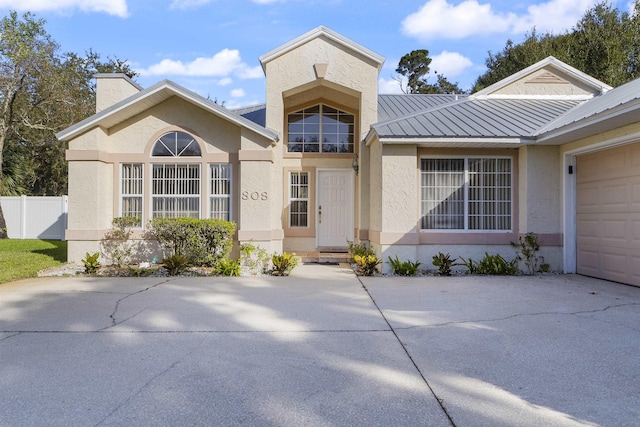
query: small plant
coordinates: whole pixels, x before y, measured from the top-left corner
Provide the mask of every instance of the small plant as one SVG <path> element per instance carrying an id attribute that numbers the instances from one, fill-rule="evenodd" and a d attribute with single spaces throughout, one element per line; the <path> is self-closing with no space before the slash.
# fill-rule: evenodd
<path id="1" fill-rule="evenodd" d="M 373 276 L 377 271 L 377 267 L 382 261 L 374 255 L 354 255 L 353 259 L 356 265 L 356 274 L 364 276 Z"/>
<path id="2" fill-rule="evenodd" d="M 539 271 L 543 273 L 547 273 L 551 271 L 551 269 L 550 264 L 546 263 L 542 263 L 540 266 Z"/>
<path id="3" fill-rule="evenodd" d="M 415 276 L 421 263 L 418 261 L 413 262 L 408 260 L 406 261 L 400 261 L 396 255 L 395 259 L 388 257 L 389 261 L 392 266 L 392 273 L 397 275 L 406 276 Z"/>
<path id="4" fill-rule="evenodd" d="M 188 259 L 186 256 L 175 254 L 171 256 L 163 259 L 162 262 L 164 266 L 168 271 L 169 275 L 174 276 L 178 274 L 186 269 L 188 265 Z"/>
<path id="5" fill-rule="evenodd" d="M 478 263 L 477 263 L 472 259 L 471 258 L 467 259 L 460 257 L 461 263 L 458 265 L 464 265 L 467 269 L 467 273 L 472 275 L 474 274 L 478 274 Z"/>
<path id="6" fill-rule="evenodd" d="M 153 275 L 155 271 L 155 269 L 150 268 L 132 267 L 128 267 L 128 273 L 130 277 L 147 277 Z"/>
<path id="7" fill-rule="evenodd" d="M 437 253 L 439 254 L 433 256 L 432 259 L 433 259 L 432 264 L 437 267 L 438 267 L 438 271 L 441 276 L 451 276 L 452 267 L 458 265 L 454 263 L 458 258 L 451 259 L 450 253 L 445 254 L 441 252 Z"/>
<path id="8" fill-rule="evenodd" d="M 514 275 L 518 271 L 517 266 L 517 258 L 507 262 L 500 254 L 490 255 L 485 252 L 485 256 L 478 264 L 478 274 L 493 275 Z"/>
<path id="9" fill-rule="evenodd" d="M 539 257 L 536 255 L 539 249 L 539 245 L 537 241 L 537 235 L 532 232 L 528 232 L 524 237 L 520 236 L 518 243 L 511 242 L 511 245 L 516 248 L 517 253 L 516 257 L 517 261 L 523 261 L 527 270 L 527 274 L 534 275 L 538 270 Z"/>
<path id="10" fill-rule="evenodd" d="M 375 252 L 363 242 L 355 243 L 351 241 L 347 241 L 349 250 L 349 252 L 353 257 L 358 256 L 375 256 Z M 355 258 L 354 261 L 355 263 Z"/>
<path id="11" fill-rule="evenodd" d="M 271 258 L 265 249 L 257 246 L 252 243 L 243 243 L 240 248 L 240 261 L 241 271 L 253 276 L 265 273 L 268 271 Z"/>
<path id="12" fill-rule="evenodd" d="M 100 262 L 98 260 L 99 256 L 98 252 L 91 254 L 87 252 L 85 257 L 82 261 L 85 269 L 85 273 L 90 274 L 95 274 L 101 266 Z"/>
<path id="13" fill-rule="evenodd" d="M 272 257 L 272 261 L 273 267 L 270 273 L 275 276 L 288 276 L 293 269 L 297 266 L 297 260 L 296 255 L 291 253 L 283 252 L 282 255 L 274 254 Z"/>
<path id="14" fill-rule="evenodd" d="M 217 273 L 223 276 L 240 276 L 240 259 L 234 260 L 227 258 L 222 258 L 218 263 L 216 269 Z"/>

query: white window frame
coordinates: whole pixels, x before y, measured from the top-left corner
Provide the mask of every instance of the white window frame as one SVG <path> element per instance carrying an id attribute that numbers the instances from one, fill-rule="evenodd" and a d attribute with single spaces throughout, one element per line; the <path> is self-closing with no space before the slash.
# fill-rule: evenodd
<path id="1" fill-rule="evenodd" d="M 233 167 L 231 163 L 226 163 L 219 162 L 215 163 L 210 163 L 207 165 L 208 173 L 208 218 L 222 219 L 230 221 L 233 216 L 233 201 L 231 196 L 233 193 Z M 226 194 L 215 192 L 215 185 L 213 172 L 214 168 L 219 168 L 226 169 L 226 178 L 220 178 L 216 180 L 222 182 L 226 181 L 228 184 L 228 193 Z M 222 200 L 227 200 L 228 209 L 224 218 L 220 216 L 220 212 L 214 212 L 215 199 Z"/>
<path id="2" fill-rule="evenodd" d="M 311 175 L 309 171 L 289 171 L 288 176 L 288 188 L 287 188 L 289 203 L 289 209 L 288 222 L 289 228 L 301 229 L 310 227 L 310 199 L 311 181 L 310 183 Z M 306 201 L 306 225 L 292 225 L 292 217 L 294 213 L 292 210 L 292 202 L 296 202 L 299 201 Z M 306 197 L 294 197 L 292 194 L 294 186 L 293 179 L 294 174 L 295 175 L 299 176 L 306 175 L 307 179 L 306 185 L 307 191 Z M 300 183 L 294 184 L 299 188 L 304 187 Z M 304 212 L 294 212 L 299 216 Z M 301 194 L 299 190 L 297 194 Z"/>
<path id="3" fill-rule="evenodd" d="M 202 202 L 201 198 L 202 192 L 202 163 L 168 162 L 159 162 L 157 163 L 152 163 L 150 169 L 151 194 L 150 195 L 150 208 L 151 218 L 162 217 L 167 218 L 182 217 L 186 216 L 191 217 L 195 217 L 188 215 L 175 215 L 167 216 L 165 210 L 161 216 L 154 209 L 154 201 L 158 198 L 164 198 L 166 199 L 173 198 L 177 201 L 180 199 L 197 199 L 198 205 L 196 218 L 202 218 Z M 156 166 L 162 166 L 165 171 L 167 167 L 174 167 L 176 168 L 182 166 L 193 167 L 197 167 L 198 173 L 198 190 L 197 194 L 166 193 L 155 194 L 155 184 L 153 172 Z M 180 179 L 177 175 L 173 178 L 176 182 L 176 187 L 180 185 Z M 167 179 L 164 176 L 163 181 Z"/>
<path id="4" fill-rule="evenodd" d="M 514 219 L 514 157 L 508 156 L 475 155 L 475 156 L 420 156 L 419 172 L 420 172 L 418 185 L 419 187 L 419 213 L 420 211 L 419 226 L 421 232 L 438 233 L 509 233 L 513 231 Z M 425 214 L 422 209 L 423 200 L 422 197 L 422 175 L 423 177 L 422 162 L 423 159 L 434 159 L 438 160 L 459 159 L 464 159 L 463 207 L 464 211 L 463 216 L 464 223 L 462 228 L 442 228 L 438 229 L 422 228 L 422 219 Z M 469 229 L 469 222 L 470 214 L 469 212 L 470 200 L 469 196 L 470 182 L 469 159 L 488 159 L 493 160 L 504 159 L 509 160 L 509 173 L 510 177 L 509 184 L 509 229 Z"/>
<path id="5" fill-rule="evenodd" d="M 140 221 L 136 226 L 136 228 L 141 228 L 142 226 L 144 214 L 144 163 L 130 162 L 132 163 L 120 163 L 120 175 L 119 179 L 120 189 L 120 200 L 119 213 L 121 217 L 126 216 L 139 216 Z M 139 182 L 138 186 L 139 188 L 139 193 L 125 192 L 125 175 L 124 170 L 126 166 L 134 167 L 139 166 L 140 168 L 140 172 L 138 177 L 131 177 L 127 178 L 129 183 L 126 187 L 130 190 L 132 186 L 131 184 L 134 180 Z M 139 202 L 140 210 L 139 214 L 131 215 L 131 212 L 124 212 L 124 202 L 125 198 L 138 198 Z"/>
<path id="6" fill-rule="evenodd" d="M 356 147 L 356 115 L 329 104 L 319 103 L 286 114 L 287 142 L 286 153 L 306 153 L 330 155 L 341 154 L 351 154 L 355 153 Z M 317 106 L 319 110 L 318 135 L 319 139 L 317 143 L 318 145 L 318 151 L 304 151 L 304 146 L 314 143 L 308 142 L 293 142 L 289 141 L 290 135 L 289 128 L 290 124 L 290 116 L 295 115 L 305 115 L 305 111 L 315 108 Z M 335 143 L 323 141 L 325 133 L 328 135 L 341 135 L 341 132 L 325 132 L 324 125 L 324 119 L 332 114 L 326 113 L 325 108 L 336 110 L 336 117 L 345 116 L 350 116 L 353 120 L 352 128 L 354 133 L 348 132 L 343 134 L 351 137 L 352 141 L 348 146 L 351 151 L 323 151 L 323 145 L 330 145 Z M 289 151 L 289 144 L 301 144 L 303 147 L 303 151 Z M 302 132 L 291 132 L 291 134 L 300 134 L 305 135 L 304 131 Z M 335 142 L 336 147 L 340 146 L 340 142 Z"/>

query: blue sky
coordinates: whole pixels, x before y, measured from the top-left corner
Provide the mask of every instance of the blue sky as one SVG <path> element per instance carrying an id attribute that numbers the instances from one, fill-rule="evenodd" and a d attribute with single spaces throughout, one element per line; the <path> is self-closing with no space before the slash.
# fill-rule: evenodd
<path id="1" fill-rule="evenodd" d="M 379 82 L 380 93 L 400 93 L 395 70 L 401 56 L 415 49 L 428 49 L 433 60 L 431 68 L 467 90 L 485 69 L 484 62 L 488 51 L 499 52 L 509 38 L 518 43 L 535 26 L 538 31 L 562 32 L 570 28 L 598 0 L 274 0 L 0 0 L 0 12 L 5 16 L 9 10 L 30 11 L 47 21 L 46 29 L 65 51 L 82 53 L 91 48 L 102 55 L 125 59 L 141 74 L 136 80 L 143 88 L 163 79 L 169 79 L 202 95 L 234 107 L 264 102 L 264 76 L 258 60 L 259 56 L 322 24 L 383 56 L 386 60 Z M 631 0 L 611 0 L 620 10 L 629 10 Z"/>

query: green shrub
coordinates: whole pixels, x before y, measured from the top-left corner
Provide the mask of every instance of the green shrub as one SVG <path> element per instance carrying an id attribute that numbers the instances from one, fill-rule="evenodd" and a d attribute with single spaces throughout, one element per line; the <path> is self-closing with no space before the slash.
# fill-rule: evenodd
<path id="1" fill-rule="evenodd" d="M 421 263 L 419 261 L 413 262 L 408 260 L 406 261 L 400 261 L 396 255 L 395 259 L 388 257 L 389 261 L 392 266 L 392 273 L 397 275 L 408 276 L 415 276 Z"/>
<path id="2" fill-rule="evenodd" d="M 495 275 L 514 275 L 517 271 L 517 259 L 506 261 L 500 254 L 490 255 L 485 252 L 485 257 L 477 264 L 477 270 L 478 274 Z"/>
<path id="3" fill-rule="evenodd" d="M 356 264 L 356 274 L 364 276 L 373 276 L 377 271 L 377 267 L 380 263 L 382 261 L 374 255 L 354 255 L 353 259 Z"/>
<path id="4" fill-rule="evenodd" d="M 296 255 L 291 253 L 283 252 L 282 255 L 274 254 L 272 257 L 272 261 L 273 267 L 270 273 L 275 276 L 288 276 L 293 269 L 297 266 L 297 259 Z"/>
<path id="5" fill-rule="evenodd" d="M 165 258 L 161 261 L 164 265 L 164 266 L 168 271 L 169 275 L 174 276 L 185 270 L 189 264 L 187 257 L 183 255 L 175 254 Z"/>
<path id="6" fill-rule="evenodd" d="M 537 235 L 532 232 L 528 232 L 524 237 L 520 236 L 518 243 L 511 242 L 511 245 L 516 248 L 517 254 L 516 261 L 522 261 L 526 267 L 527 273 L 531 275 L 535 274 L 538 270 L 539 257 L 536 255 L 539 249 L 539 245 L 537 241 Z"/>
<path id="7" fill-rule="evenodd" d="M 189 264 L 199 266 L 215 266 L 219 260 L 229 255 L 233 243 L 232 239 L 236 229 L 235 223 L 223 220 L 213 219 L 173 218 L 154 218 L 151 222 L 150 231 L 156 238 L 167 255 L 182 255 L 187 257 Z"/>
<path id="8" fill-rule="evenodd" d="M 101 266 L 100 262 L 98 260 L 99 256 L 98 252 L 91 254 L 87 252 L 85 257 L 82 261 L 85 269 L 85 273 L 91 274 L 95 274 Z"/>
<path id="9" fill-rule="evenodd" d="M 132 228 L 140 225 L 141 217 L 125 216 L 123 217 L 117 217 L 112 220 L 112 229 L 107 233 L 102 241 L 102 246 L 105 254 L 112 264 L 120 267 L 129 263 L 133 250 L 128 242 L 133 232 Z"/>
<path id="10" fill-rule="evenodd" d="M 267 273 L 271 259 L 271 258 L 265 249 L 257 246 L 252 243 L 243 243 L 240 248 L 240 263 L 241 269 L 251 275 L 255 275 Z"/>
<path id="11" fill-rule="evenodd" d="M 218 263 L 216 270 L 217 273 L 223 276 L 240 276 L 240 259 L 232 260 L 228 258 L 222 258 Z"/>
<path id="12" fill-rule="evenodd" d="M 437 253 L 439 254 L 433 256 L 432 259 L 433 259 L 432 264 L 437 267 L 438 267 L 438 271 L 440 275 L 445 276 L 451 276 L 452 267 L 459 264 L 455 264 L 456 258 L 452 260 L 449 253 L 445 254 L 441 252 Z"/>
<path id="13" fill-rule="evenodd" d="M 355 243 L 351 241 L 347 241 L 349 250 L 349 252 L 353 257 L 358 256 L 375 256 L 375 252 L 363 242 Z"/>

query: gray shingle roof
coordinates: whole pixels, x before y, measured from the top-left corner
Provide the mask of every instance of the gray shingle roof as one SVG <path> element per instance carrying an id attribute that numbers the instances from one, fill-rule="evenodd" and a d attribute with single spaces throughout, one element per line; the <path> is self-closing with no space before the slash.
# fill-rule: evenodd
<path id="1" fill-rule="evenodd" d="M 380 138 L 414 138 L 423 137 L 466 138 L 470 137 L 483 138 L 531 138 L 536 131 L 577 106 L 581 101 L 567 100 L 514 99 L 465 99 L 437 106 L 425 111 L 399 118 L 376 124 L 372 126 Z"/>

